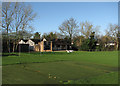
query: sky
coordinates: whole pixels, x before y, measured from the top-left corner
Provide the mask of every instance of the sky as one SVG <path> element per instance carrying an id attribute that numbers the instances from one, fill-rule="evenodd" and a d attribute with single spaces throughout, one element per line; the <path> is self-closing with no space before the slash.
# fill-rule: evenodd
<path id="1" fill-rule="evenodd" d="M 54 32 L 59 32 L 59 27 L 62 23 L 63 22 L 68 19 L 72 17 L 78 22 L 78 25 L 80 25 L 80 22 L 88 21 L 94 25 L 95 26 L 100 26 L 99 31 L 100 29 L 100 34 L 105 34 L 105 29 L 107 29 L 109 24 L 118 24 L 118 2 L 26 2 L 26 4 L 28 4 L 32 6 L 34 12 L 37 13 L 37 17 L 36 18 L 33 22 L 32 25 L 34 28 L 35 29 L 34 32 L 40 32 L 41 34 L 45 33 Z"/>

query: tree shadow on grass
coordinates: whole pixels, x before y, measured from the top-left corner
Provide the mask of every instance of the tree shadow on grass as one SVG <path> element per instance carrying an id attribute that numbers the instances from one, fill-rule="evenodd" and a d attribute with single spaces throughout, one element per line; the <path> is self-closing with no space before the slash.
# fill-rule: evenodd
<path id="1" fill-rule="evenodd" d="M 11 53 L 8 54 L 2 53 L 2 57 L 7 56 L 19 56 L 19 54 L 9 54 Z"/>

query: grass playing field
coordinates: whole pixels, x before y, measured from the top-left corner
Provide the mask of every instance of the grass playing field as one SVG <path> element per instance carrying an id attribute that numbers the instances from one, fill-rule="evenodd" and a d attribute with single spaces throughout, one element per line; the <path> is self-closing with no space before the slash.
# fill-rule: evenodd
<path id="1" fill-rule="evenodd" d="M 117 84 L 118 82 L 118 52 L 116 51 L 110 51 L 94 52 L 76 51 L 78 52 L 68 53 L 64 52 L 38 53 L 40 52 L 26 53 L 20 53 L 15 53 L 11 55 L 8 55 L 6 52 L 2 58 L 3 70 L 2 68 L 3 78 L 3 84 Z"/>

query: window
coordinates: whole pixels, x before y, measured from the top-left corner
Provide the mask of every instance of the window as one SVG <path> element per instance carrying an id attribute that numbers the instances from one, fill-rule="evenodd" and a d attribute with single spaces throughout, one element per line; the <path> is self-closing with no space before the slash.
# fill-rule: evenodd
<path id="1" fill-rule="evenodd" d="M 45 41 L 44 42 L 44 50 L 50 50 L 51 42 Z"/>

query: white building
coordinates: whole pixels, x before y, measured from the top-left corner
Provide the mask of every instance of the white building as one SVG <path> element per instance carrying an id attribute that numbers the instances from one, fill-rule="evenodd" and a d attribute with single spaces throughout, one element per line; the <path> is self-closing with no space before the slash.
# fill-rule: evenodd
<path id="1" fill-rule="evenodd" d="M 29 44 L 29 49 L 33 51 L 35 47 L 35 42 L 33 42 L 33 41 L 29 39 L 27 42 L 26 42 L 22 40 L 18 43 L 21 44 Z"/>
<path id="2" fill-rule="evenodd" d="M 27 44 L 22 40 L 18 43 L 21 44 Z"/>

